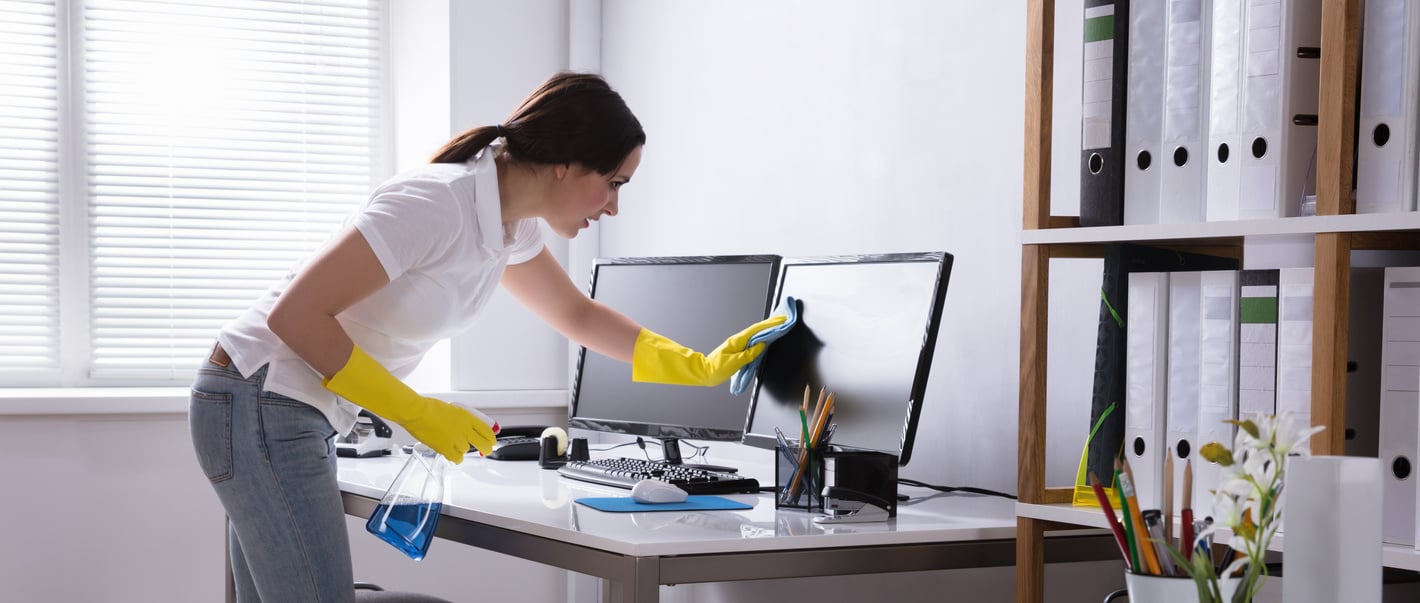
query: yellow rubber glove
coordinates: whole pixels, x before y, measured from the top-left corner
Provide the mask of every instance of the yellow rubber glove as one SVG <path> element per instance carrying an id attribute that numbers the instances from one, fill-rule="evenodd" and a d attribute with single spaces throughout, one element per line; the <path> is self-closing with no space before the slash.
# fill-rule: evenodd
<path id="1" fill-rule="evenodd" d="M 644 328 L 639 333 L 633 350 L 632 369 L 632 381 L 699 386 L 716 386 L 726 381 L 741 367 L 750 362 L 764 351 L 765 345 L 760 343 L 745 349 L 751 337 L 760 331 L 778 326 L 787 320 L 787 316 L 779 314 L 759 322 L 730 337 L 708 355 L 699 353 L 663 336 Z"/>
<path id="2" fill-rule="evenodd" d="M 343 368 L 330 378 L 323 379 L 322 384 L 325 388 L 383 418 L 399 424 L 418 440 L 455 463 L 460 463 L 471 446 L 486 455 L 490 453 L 496 437 L 497 426 L 490 418 L 480 412 L 433 398 L 422 396 L 401 382 L 357 345 Z"/>

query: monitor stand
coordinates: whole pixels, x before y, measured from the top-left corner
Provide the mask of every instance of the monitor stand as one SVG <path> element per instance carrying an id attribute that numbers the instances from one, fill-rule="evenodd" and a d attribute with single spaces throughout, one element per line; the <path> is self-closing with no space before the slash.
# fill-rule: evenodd
<path id="1" fill-rule="evenodd" d="M 709 471 L 728 473 L 737 473 L 738 469 L 734 467 L 706 464 L 688 464 L 683 462 L 683 458 L 680 450 L 678 438 L 661 438 L 664 463 Z"/>

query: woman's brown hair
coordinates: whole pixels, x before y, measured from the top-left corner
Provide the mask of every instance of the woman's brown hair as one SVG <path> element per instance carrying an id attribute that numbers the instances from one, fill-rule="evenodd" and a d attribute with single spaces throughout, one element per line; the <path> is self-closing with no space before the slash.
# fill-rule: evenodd
<path id="1" fill-rule="evenodd" d="M 514 160 L 549 165 L 579 163 L 601 174 L 613 173 L 634 148 L 645 144 L 645 131 L 618 93 L 599 75 L 573 72 L 560 72 L 550 77 L 524 100 L 501 125 L 474 127 L 456 136 L 432 157 L 432 163 L 460 163 L 468 161 L 500 136 L 505 138 L 507 152 Z"/>

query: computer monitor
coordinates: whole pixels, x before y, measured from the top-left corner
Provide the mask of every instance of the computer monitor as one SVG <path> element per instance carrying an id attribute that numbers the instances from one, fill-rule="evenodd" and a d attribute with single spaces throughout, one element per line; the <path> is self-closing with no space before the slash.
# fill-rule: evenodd
<path id="1" fill-rule="evenodd" d="M 655 257 L 598 259 L 594 263 L 589 296 L 621 312 L 651 330 L 695 350 L 708 353 L 730 336 L 767 317 L 780 257 L 771 255 L 747 256 Z M 630 365 L 581 348 L 572 390 L 569 426 L 597 431 L 654 437 L 663 441 L 666 462 L 679 462 L 678 439 L 740 441 L 750 401 L 749 392 L 734 397 L 728 383 L 711 388 L 632 382 Z"/>
<path id="2" fill-rule="evenodd" d="M 775 300 L 791 296 L 800 302 L 799 324 L 768 348 L 759 368 L 751 410 L 746 421 L 744 443 L 764 448 L 776 445 L 776 426 L 787 439 L 797 441 L 802 431 L 799 413 L 806 384 L 814 394 L 809 406 L 812 411 L 821 387 L 835 394 L 832 445 L 846 449 L 876 451 L 898 455 L 900 465 L 909 461 L 918 423 L 953 258 L 946 252 L 820 258 L 784 259 Z"/>

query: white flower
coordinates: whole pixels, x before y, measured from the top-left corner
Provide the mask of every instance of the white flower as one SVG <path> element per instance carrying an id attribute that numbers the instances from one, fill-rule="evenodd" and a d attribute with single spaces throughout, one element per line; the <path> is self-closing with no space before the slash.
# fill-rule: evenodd
<path id="1" fill-rule="evenodd" d="M 1294 428 L 1290 413 L 1279 416 L 1255 417 L 1243 422 L 1231 421 L 1237 427 L 1231 451 L 1218 443 L 1210 443 L 1203 448 L 1205 458 L 1232 462 L 1220 471 L 1221 481 L 1215 486 L 1213 515 L 1216 521 L 1198 535 L 1198 542 L 1213 538 L 1216 532 L 1226 529 L 1229 533 L 1227 545 L 1243 553 L 1220 574 L 1230 575 L 1245 567 L 1244 582 L 1240 587 L 1250 598 L 1267 578 L 1265 565 L 1249 563 L 1262 557 L 1275 534 L 1282 512 L 1280 497 L 1283 488 L 1285 464 L 1289 455 L 1307 455 L 1301 445 L 1323 427 Z M 1189 570 L 1190 575 L 1201 584 L 1207 579 Z"/>

